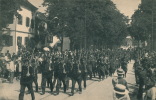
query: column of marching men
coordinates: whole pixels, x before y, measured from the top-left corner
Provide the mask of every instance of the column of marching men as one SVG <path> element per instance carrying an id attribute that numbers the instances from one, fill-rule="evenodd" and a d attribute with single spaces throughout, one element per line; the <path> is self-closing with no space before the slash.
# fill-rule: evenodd
<path id="1" fill-rule="evenodd" d="M 108 49 L 105 49 L 101 50 L 80 50 L 74 51 L 56 52 L 42 51 L 44 52 L 35 51 L 37 52 L 31 51 L 33 52 L 25 51 L 21 52 L 16 55 L 15 56 L 15 52 L 12 56 L 8 51 L 4 56 L 2 53 L 1 57 L 5 58 L 0 60 L 1 70 L 1 77 L 6 78 L 8 79 L 10 83 L 13 83 L 13 78 L 16 77 L 16 81 L 20 79 L 21 90 L 20 88 L 19 100 L 23 100 L 24 96 L 25 88 L 26 86 L 31 94 L 33 100 L 35 99 L 35 97 L 32 84 L 34 81 L 35 85 L 35 91 L 37 92 L 39 91 L 38 84 L 38 73 L 41 73 L 42 77 L 41 84 L 41 95 L 44 95 L 45 93 L 46 86 L 50 88 L 50 92 L 56 94 L 54 95 L 58 95 L 60 91 L 60 87 L 63 86 L 64 93 L 67 93 L 66 92 L 70 87 L 69 81 L 71 80 L 72 81 L 71 88 L 71 94 L 69 95 L 73 96 L 75 92 L 75 85 L 77 82 L 78 86 L 78 90 L 81 95 L 82 91 L 82 88 L 86 89 L 87 87 L 87 82 L 89 76 L 89 79 L 95 78 L 98 76 L 99 81 L 101 81 L 114 74 L 116 69 L 120 67 L 121 66 L 125 73 L 125 78 L 126 76 L 127 68 L 127 64 L 130 59 L 131 61 L 133 54 L 132 56 L 131 50 L 115 49 L 112 50 Z"/>

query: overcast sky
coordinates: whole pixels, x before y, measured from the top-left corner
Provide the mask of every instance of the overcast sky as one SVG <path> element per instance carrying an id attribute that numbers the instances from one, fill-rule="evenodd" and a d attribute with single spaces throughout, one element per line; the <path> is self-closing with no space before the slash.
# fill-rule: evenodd
<path id="1" fill-rule="evenodd" d="M 141 2 L 141 0 L 111 0 L 116 4 L 117 8 L 121 11 L 120 12 L 127 16 L 129 16 L 129 19 L 131 17 L 134 12 L 138 7 L 138 6 Z M 41 4 L 43 3 L 43 0 L 29 0 L 32 4 L 36 6 L 37 8 L 39 7 L 39 9 L 39 11 L 44 12 L 46 8 L 45 7 L 44 9 Z M 40 8 L 39 5 L 40 6 L 41 6 Z"/>

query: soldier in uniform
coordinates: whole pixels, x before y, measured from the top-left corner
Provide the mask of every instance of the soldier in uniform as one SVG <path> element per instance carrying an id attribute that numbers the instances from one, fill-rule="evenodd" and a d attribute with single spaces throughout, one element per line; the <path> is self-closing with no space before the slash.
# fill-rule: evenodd
<path id="1" fill-rule="evenodd" d="M 24 94 L 26 86 L 27 87 L 31 94 L 32 100 L 35 100 L 35 97 L 32 85 L 33 79 L 33 74 L 32 76 L 33 71 L 32 67 L 29 67 L 28 63 L 29 65 L 29 61 L 28 60 L 24 60 L 23 62 L 21 76 L 20 82 L 21 88 L 20 89 L 19 100 L 23 100 L 24 98 Z"/>

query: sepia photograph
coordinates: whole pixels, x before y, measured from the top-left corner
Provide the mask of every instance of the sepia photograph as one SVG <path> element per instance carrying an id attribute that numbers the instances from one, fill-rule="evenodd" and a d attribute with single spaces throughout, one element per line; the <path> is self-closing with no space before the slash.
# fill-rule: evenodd
<path id="1" fill-rule="evenodd" d="M 156 100 L 156 0 L 0 0 L 0 100 Z"/>

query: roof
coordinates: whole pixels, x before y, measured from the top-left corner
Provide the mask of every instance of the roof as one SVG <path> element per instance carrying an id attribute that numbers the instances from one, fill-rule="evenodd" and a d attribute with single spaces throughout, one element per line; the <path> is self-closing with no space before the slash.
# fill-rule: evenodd
<path id="1" fill-rule="evenodd" d="M 26 7 L 33 11 L 35 11 L 39 8 L 36 7 L 27 0 L 23 0 L 19 3 L 22 5 L 25 7 Z"/>

